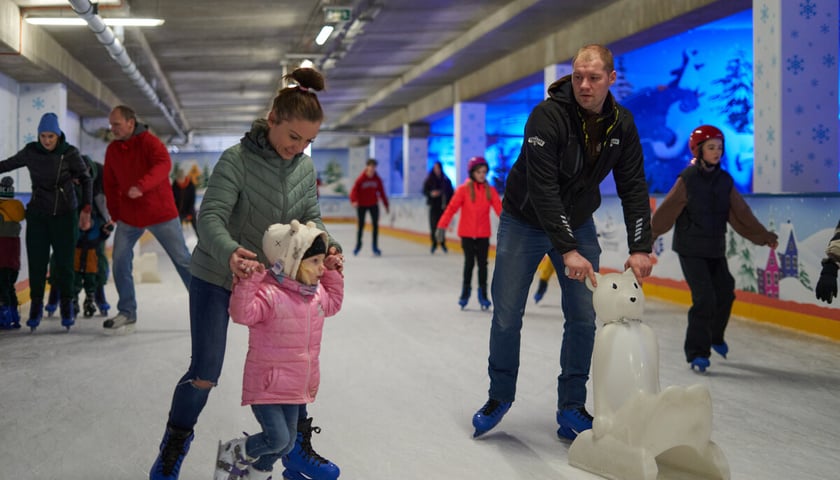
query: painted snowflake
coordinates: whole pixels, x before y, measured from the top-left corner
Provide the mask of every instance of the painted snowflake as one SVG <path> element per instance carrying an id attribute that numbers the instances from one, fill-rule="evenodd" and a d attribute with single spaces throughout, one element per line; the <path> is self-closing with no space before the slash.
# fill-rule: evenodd
<path id="1" fill-rule="evenodd" d="M 35 141 L 36 139 L 35 135 L 31 133 L 27 133 L 29 134 L 24 135 L 24 142 L 26 143 L 30 143 Z"/>
<path id="2" fill-rule="evenodd" d="M 799 115 L 803 114 L 805 109 L 804 108 L 802 105 L 798 105 L 794 108 L 794 112 Z"/>
<path id="3" fill-rule="evenodd" d="M 820 27 L 820 32 L 824 34 L 830 33 L 830 26 L 827 24 L 822 24 Z"/>
<path id="4" fill-rule="evenodd" d="M 799 37 L 799 31 L 797 30 L 793 30 L 791 33 L 791 38 L 794 39 L 798 39 Z"/>
<path id="5" fill-rule="evenodd" d="M 791 164 L 790 171 L 793 175 L 798 176 L 804 173 L 804 166 L 801 162 L 797 161 L 796 161 Z"/>
<path id="6" fill-rule="evenodd" d="M 829 129 L 822 124 L 820 124 L 812 129 L 812 139 L 820 144 L 827 142 L 830 138 L 829 133 Z"/>
<path id="7" fill-rule="evenodd" d="M 827 167 L 832 167 L 833 165 L 833 159 L 830 157 L 826 157 L 824 160 L 824 166 Z"/>
<path id="8" fill-rule="evenodd" d="M 816 16 L 816 4 L 813 3 L 812 0 L 805 0 L 804 2 L 800 2 L 799 6 L 800 8 L 800 15 L 806 19 L 810 19 L 811 17 Z"/>
<path id="9" fill-rule="evenodd" d="M 787 70 L 791 72 L 794 76 L 804 71 L 804 59 L 800 57 L 795 53 L 791 58 L 787 59 Z"/>
<path id="10" fill-rule="evenodd" d="M 37 97 L 32 100 L 32 105 L 34 109 L 39 110 L 45 108 L 45 101 L 42 97 Z"/>
<path id="11" fill-rule="evenodd" d="M 771 144 L 774 143 L 775 139 L 775 130 L 771 127 L 770 126 L 767 130 L 766 135 L 767 142 Z"/>
<path id="12" fill-rule="evenodd" d="M 836 63 L 836 59 L 831 53 L 824 55 L 822 58 L 822 63 L 825 67 L 830 68 L 834 67 Z"/>
<path id="13" fill-rule="evenodd" d="M 760 15 L 760 19 L 763 23 L 767 23 L 767 22 L 769 18 L 769 9 L 767 5 L 766 4 L 762 6 Z"/>

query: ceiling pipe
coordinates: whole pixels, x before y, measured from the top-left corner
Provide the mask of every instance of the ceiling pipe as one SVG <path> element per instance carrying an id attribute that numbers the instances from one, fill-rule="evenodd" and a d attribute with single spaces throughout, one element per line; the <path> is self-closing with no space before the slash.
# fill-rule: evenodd
<path id="1" fill-rule="evenodd" d="M 179 136 L 187 140 L 188 137 L 176 120 L 174 115 L 159 97 L 153 88 L 140 72 L 111 28 L 106 25 L 89 0 L 69 0 L 74 12 L 85 20 L 99 41 L 107 50 L 110 56 L 119 64 L 123 71 L 146 96 L 161 112 Z"/>

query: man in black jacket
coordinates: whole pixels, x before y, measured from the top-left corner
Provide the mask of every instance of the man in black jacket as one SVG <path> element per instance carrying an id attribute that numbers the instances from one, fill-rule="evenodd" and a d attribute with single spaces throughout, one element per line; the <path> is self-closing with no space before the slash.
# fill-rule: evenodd
<path id="1" fill-rule="evenodd" d="M 631 113 L 617 103 L 608 90 L 616 78 L 612 53 L 601 45 L 586 45 L 578 51 L 573 62 L 573 73 L 556 81 L 548 89 L 549 97 L 533 109 L 525 126 L 525 139 L 520 153 L 508 176 L 497 236 L 495 268 L 491 290 L 494 304 L 488 370 L 490 378 L 489 401 L 472 417 L 476 437 L 496 426 L 514 401 L 519 362 L 520 332 L 530 285 L 541 258 L 548 253 L 556 268 L 561 286 L 564 330 L 560 356 L 561 373 L 558 377 L 557 432 L 561 438 L 574 439 L 578 433 L 591 428 L 592 418 L 584 407 L 595 332 L 595 314 L 592 304 L 592 293 L 584 284 L 585 278 L 597 284 L 594 274 L 599 268 L 600 250 L 592 214 L 601 204 L 599 184 L 612 171 L 623 208 L 630 255 L 625 264 L 639 280 L 651 274 L 650 210 L 641 143 Z"/>

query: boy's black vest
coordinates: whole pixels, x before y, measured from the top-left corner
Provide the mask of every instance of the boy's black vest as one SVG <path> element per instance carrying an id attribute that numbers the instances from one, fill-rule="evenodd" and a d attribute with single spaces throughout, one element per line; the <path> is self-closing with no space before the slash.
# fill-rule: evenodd
<path id="1" fill-rule="evenodd" d="M 709 172 L 696 165 L 692 165 L 686 168 L 680 175 L 687 189 L 687 205 L 676 221 L 673 240 L 673 250 L 683 256 L 718 258 L 725 257 L 727 224 L 730 208 L 730 194 L 734 183 L 731 175 L 719 168 Z"/>

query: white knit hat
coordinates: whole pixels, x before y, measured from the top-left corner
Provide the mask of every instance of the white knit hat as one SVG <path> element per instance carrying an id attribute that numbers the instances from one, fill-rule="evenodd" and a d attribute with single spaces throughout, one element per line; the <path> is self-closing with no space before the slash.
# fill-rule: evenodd
<path id="1" fill-rule="evenodd" d="M 294 278 L 305 253 L 317 237 L 321 236 L 324 244 L 328 245 L 328 237 L 326 233 L 317 228 L 316 224 L 310 221 L 303 225 L 297 220 L 292 220 L 290 224 L 274 224 L 268 227 L 262 241 L 263 251 L 272 267 L 279 261 L 282 265 L 283 273 L 288 276 Z"/>

